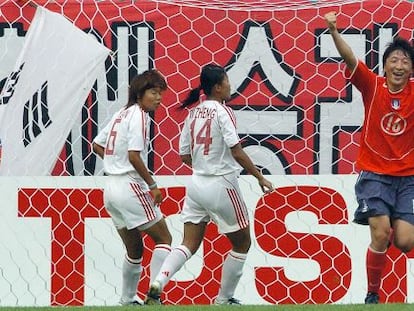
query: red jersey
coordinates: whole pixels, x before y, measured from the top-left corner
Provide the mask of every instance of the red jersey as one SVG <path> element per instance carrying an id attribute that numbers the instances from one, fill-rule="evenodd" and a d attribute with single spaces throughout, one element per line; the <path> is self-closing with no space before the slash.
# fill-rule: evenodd
<path id="1" fill-rule="evenodd" d="M 387 175 L 398 176 L 403 176 L 414 175 L 414 82 L 411 78 L 404 89 L 396 93 L 390 92 L 386 84 L 386 79 L 373 73 L 363 62 L 359 61 L 355 71 L 350 75 L 351 82 L 362 94 L 365 111 L 365 116 L 363 125 L 357 164 L 359 169 Z"/>

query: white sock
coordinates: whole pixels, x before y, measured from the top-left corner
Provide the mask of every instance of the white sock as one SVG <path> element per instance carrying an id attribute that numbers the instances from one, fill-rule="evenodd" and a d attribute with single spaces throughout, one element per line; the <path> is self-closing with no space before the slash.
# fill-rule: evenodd
<path id="1" fill-rule="evenodd" d="M 171 251 L 171 249 L 170 245 L 166 244 L 157 244 L 154 249 L 153 252 L 150 264 L 150 284 L 153 284 L 152 283 L 159 272 L 162 265 L 164 261 L 167 257 Z"/>
<path id="2" fill-rule="evenodd" d="M 181 245 L 175 248 L 174 248 L 165 260 L 161 268 L 159 273 L 156 278 L 157 281 L 160 282 L 162 289 L 166 285 L 173 275 L 184 265 L 187 260 L 191 258 L 192 255 L 189 249 L 185 245 Z"/>
<path id="3" fill-rule="evenodd" d="M 244 264 L 246 260 L 247 254 L 239 253 L 233 252 L 235 251 L 230 251 L 225 260 L 223 265 L 222 272 L 222 276 L 221 280 L 219 293 L 216 301 L 226 301 L 234 296 L 235 290 L 242 275 L 243 269 Z"/>
<path id="4" fill-rule="evenodd" d="M 132 259 L 125 255 L 122 268 L 122 291 L 121 302 L 129 302 L 133 301 L 137 292 L 137 288 L 138 282 L 140 278 L 142 270 L 142 258 L 138 259 Z"/>

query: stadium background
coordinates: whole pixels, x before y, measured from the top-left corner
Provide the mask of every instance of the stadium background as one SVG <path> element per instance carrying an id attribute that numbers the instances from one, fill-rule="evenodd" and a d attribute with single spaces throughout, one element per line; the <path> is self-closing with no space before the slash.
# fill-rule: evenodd
<path id="1" fill-rule="evenodd" d="M 240 181 L 250 210 L 255 241 L 237 294 L 248 303 L 259 304 L 308 303 L 356 303 L 362 301 L 365 292 L 364 259 L 369 234 L 366 228 L 351 224 L 354 207 L 353 186 L 356 172 L 355 159 L 363 113 L 360 95 L 344 79 L 342 65 L 326 31 L 323 13 L 334 9 L 340 14 L 339 27 L 357 55 L 375 71 L 381 73 L 381 56 L 386 44 L 396 33 L 407 38 L 413 38 L 413 3 L 409 1 L 171 1 L 115 1 L 39 1 L 35 2 L 63 15 L 115 52 L 114 60 L 105 63 L 76 124 L 66 141 L 51 147 L 63 149 L 50 176 L 1 177 L 1 195 L 0 305 L 115 305 L 119 289 L 121 247 L 119 241 L 102 206 L 102 166 L 90 150 L 90 142 L 98 130 L 126 100 L 129 79 L 140 71 L 155 67 L 162 72 L 169 84 L 162 107 L 153 115 L 156 125 L 152 129 L 153 138 L 150 165 L 164 189 L 167 199 L 161 206 L 173 229 L 175 244 L 180 240 L 181 225 L 177 216 L 181 206 L 189 169 L 182 165 L 177 154 L 178 134 L 186 113 L 175 109 L 188 90 L 198 85 L 198 75 L 203 65 L 212 62 L 226 66 L 233 87 L 230 105 L 236 112 L 239 133 L 245 150 L 279 188 L 263 199 L 254 180 L 244 175 Z M 217 293 L 223 256 L 230 246 L 216 234 L 215 226 L 211 226 L 204 246 L 166 290 L 165 302 L 170 303 L 211 303 Z M 35 10 L 32 6 L 11 1 L 0 1 L 0 88 L 12 70 Z M 414 274 L 410 265 L 413 252 L 403 256 L 391 248 L 381 299 L 390 302 L 413 301 Z M 145 269 L 139 291 L 142 296 L 148 285 L 148 271 Z"/>

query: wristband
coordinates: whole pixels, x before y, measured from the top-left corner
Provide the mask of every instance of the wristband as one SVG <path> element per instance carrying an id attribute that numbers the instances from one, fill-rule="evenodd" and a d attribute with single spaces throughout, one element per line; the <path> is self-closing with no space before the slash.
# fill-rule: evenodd
<path id="1" fill-rule="evenodd" d="M 152 183 L 154 184 L 148 185 L 148 186 L 150 190 L 156 189 L 158 187 L 156 182 Z"/>

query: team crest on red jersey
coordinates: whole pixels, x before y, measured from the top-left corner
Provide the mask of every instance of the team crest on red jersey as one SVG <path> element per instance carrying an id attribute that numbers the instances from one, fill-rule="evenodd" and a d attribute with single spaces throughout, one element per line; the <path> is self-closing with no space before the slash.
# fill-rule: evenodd
<path id="1" fill-rule="evenodd" d="M 391 101 L 391 105 L 393 109 L 398 110 L 400 107 L 400 99 L 392 99 Z"/>
<path id="2" fill-rule="evenodd" d="M 407 121 L 402 117 L 396 113 L 394 112 L 390 112 L 383 117 L 381 121 L 381 126 L 383 131 L 388 134 L 392 136 L 396 136 L 400 135 L 404 133 L 407 126 Z"/>

